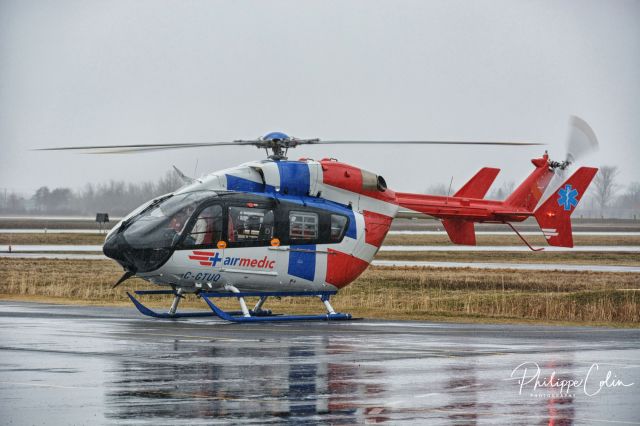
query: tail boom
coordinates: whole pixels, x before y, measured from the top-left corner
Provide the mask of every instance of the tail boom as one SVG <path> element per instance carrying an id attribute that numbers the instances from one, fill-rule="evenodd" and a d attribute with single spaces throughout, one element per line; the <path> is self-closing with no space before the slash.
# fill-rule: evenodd
<path id="1" fill-rule="evenodd" d="M 532 160 L 536 168 L 514 192 L 504 201 L 489 200 L 461 196 L 457 194 L 471 194 L 483 196 L 487 189 L 486 182 L 495 178 L 496 169 L 481 170 L 470 180 L 483 184 L 474 190 L 468 184 L 452 197 L 396 192 L 396 201 L 402 207 L 441 219 L 444 227 L 454 244 L 476 245 L 474 222 L 503 223 L 520 222 L 532 216 L 536 218 L 549 244 L 566 247 L 573 247 L 570 216 L 598 169 L 586 167 L 582 167 L 573 175 L 537 209 L 535 208 L 553 176 L 553 170 L 549 165 L 546 153 L 544 157 Z"/>

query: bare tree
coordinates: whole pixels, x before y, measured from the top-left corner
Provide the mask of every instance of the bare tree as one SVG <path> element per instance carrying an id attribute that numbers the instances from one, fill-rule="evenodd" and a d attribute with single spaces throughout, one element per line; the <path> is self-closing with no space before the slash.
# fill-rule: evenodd
<path id="1" fill-rule="evenodd" d="M 606 209 L 610 204 L 620 186 L 616 182 L 616 178 L 619 172 L 617 166 L 601 166 L 593 182 L 595 192 L 594 197 L 596 202 L 599 207 L 601 217 L 603 217 Z"/>
<path id="2" fill-rule="evenodd" d="M 629 212 L 630 215 L 635 219 L 640 211 L 640 182 L 634 181 L 629 184 L 624 194 L 618 199 L 617 206 L 623 211 Z"/>
<path id="3" fill-rule="evenodd" d="M 447 196 L 451 196 L 458 190 L 454 187 L 449 188 L 449 184 L 439 183 L 436 183 L 429 185 L 425 191 L 426 194 L 433 195 Z"/>
<path id="4" fill-rule="evenodd" d="M 42 212 L 47 211 L 50 197 L 50 191 L 47 186 L 43 186 L 36 190 L 35 195 L 31 198 L 34 200 L 37 211 Z"/>
<path id="5" fill-rule="evenodd" d="M 498 188 L 492 189 L 489 194 L 488 199 L 497 200 L 503 200 L 507 198 L 514 191 L 515 187 L 515 181 L 506 181 Z"/>

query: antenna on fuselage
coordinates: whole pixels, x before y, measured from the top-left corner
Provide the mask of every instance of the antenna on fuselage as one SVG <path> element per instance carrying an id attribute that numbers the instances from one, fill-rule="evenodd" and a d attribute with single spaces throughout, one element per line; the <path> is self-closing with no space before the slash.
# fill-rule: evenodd
<path id="1" fill-rule="evenodd" d="M 450 183 L 447 194 L 447 197 L 445 201 L 445 204 L 448 204 L 448 198 L 450 197 L 451 193 L 452 184 L 453 180 L 453 175 L 450 180 Z"/>

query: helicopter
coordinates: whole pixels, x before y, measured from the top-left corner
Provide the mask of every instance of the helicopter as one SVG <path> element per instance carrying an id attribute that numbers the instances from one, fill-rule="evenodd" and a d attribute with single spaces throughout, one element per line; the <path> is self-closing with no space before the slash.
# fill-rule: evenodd
<path id="1" fill-rule="evenodd" d="M 451 197 L 393 191 L 379 174 L 330 158 L 288 160 L 288 150 L 303 145 L 389 144 L 484 145 L 513 146 L 542 145 L 524 142 L 432 141 L 330 141 L 295 138 L 281 132 L 272 132 L 256 139 L 206 143 L 121 145 L 51 148 L 42 150 L 82 150 L 97 153 L 122 153 L 219 146 L 255 146 L 266 151 L 268 157 L 195 178 L 189 177 L 175 168 L 185 185 L 176 191 L 150 200 L 126 216 L 106 235 L 103 254 L 119 263 L 125 271 L 114 287 L 135 276 L 164 288 L 155 290 L 139 290 L 126 294 L 141 314 L 157 318 L 176 318 L 214 316 L 233 322 L 250 322 L 316 320 L 349 320 L 350 314 L 336 312 L 330 303 L 330 297 L 358 278 L 373 260 L 400 211 L 407 217 L 427 215 L 440 219 L 451 241 L 456 244 L 476 245 L 475 223 L 500 223 L 509 226 L 531 250 L 535 250 L 512 225 L 533 216 L 551 246 L 573 247 L 570 217 L 599 169 L 581 166 L 565 181 L 563 173 L 580 155 L 597 148 L 597 140 L 591 128 L 581 119 L 572 116 L 568 152 L 565 161 L 552 161 L 547 153 L 531 160 L 535 170 L 505 199 L 501 201 L 484 199 L 499 172 L 497 168 L 484 167 Z M 327 312 L 316 315 L 282 315 L 263 308 L 269 297 L 311 297 L 319 297 Z M 134 295 L 159 294 L 174 295 L 168 312 L 157 312 L 145 306 Z M 202 298 L 210 310 L 202 312 L 178 312 L 179 301 L 189 294 Z M 211 299 L 235 297 L 240 304 L 240 311 L 224 311 Z M 249 310 L 245 298 L 258 297 L 255 307 Z M 561 185 L 550 185 L 554 179 L 564 181 Z"/>

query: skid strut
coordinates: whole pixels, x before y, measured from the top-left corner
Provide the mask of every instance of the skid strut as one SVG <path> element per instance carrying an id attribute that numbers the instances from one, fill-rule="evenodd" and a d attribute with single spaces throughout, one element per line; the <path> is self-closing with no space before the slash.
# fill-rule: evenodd
<path id="1" fill-rule="evenodd" d="M 231 322 L 258 322 L 283 321 L 349 320 L 353 317 L 349 314 L 336 313 L 329 301 L 330 297 L 338 291 L 308 291 L 258 292 L 243 292 L 230 285 L 225 285 L 226 292 L 200 292 L 195 294 L 204 300 L 211 311 L 201 312 L 176 312 L 181 298 L 185 297 L 182 289 L 174 290 L 149 290 L 135 291 L 135 295 L 173 295 L 174 299 L 168 312 L 164 313 L 155 312 L 144 305 L 131 294 L 127 292 L 128 296 L 138 310 L 144 315 L 157 318 L 171 318 L 208 317 L 215 316 Z M 270 311 L 262 308 L 269 296 L 280 297 L 319 297 L 326 309 L 327 313 L 318 315 L 286 315 L 274 314 Z M 231 298 L 237 298 L 240 305 L 241 310 L 228 312 L 221 309 L 210 299 L 215 298 Z M 259 297 L 258 301 L 252 310 L 248 309 L 245 301 L 245 297 Z"/>

